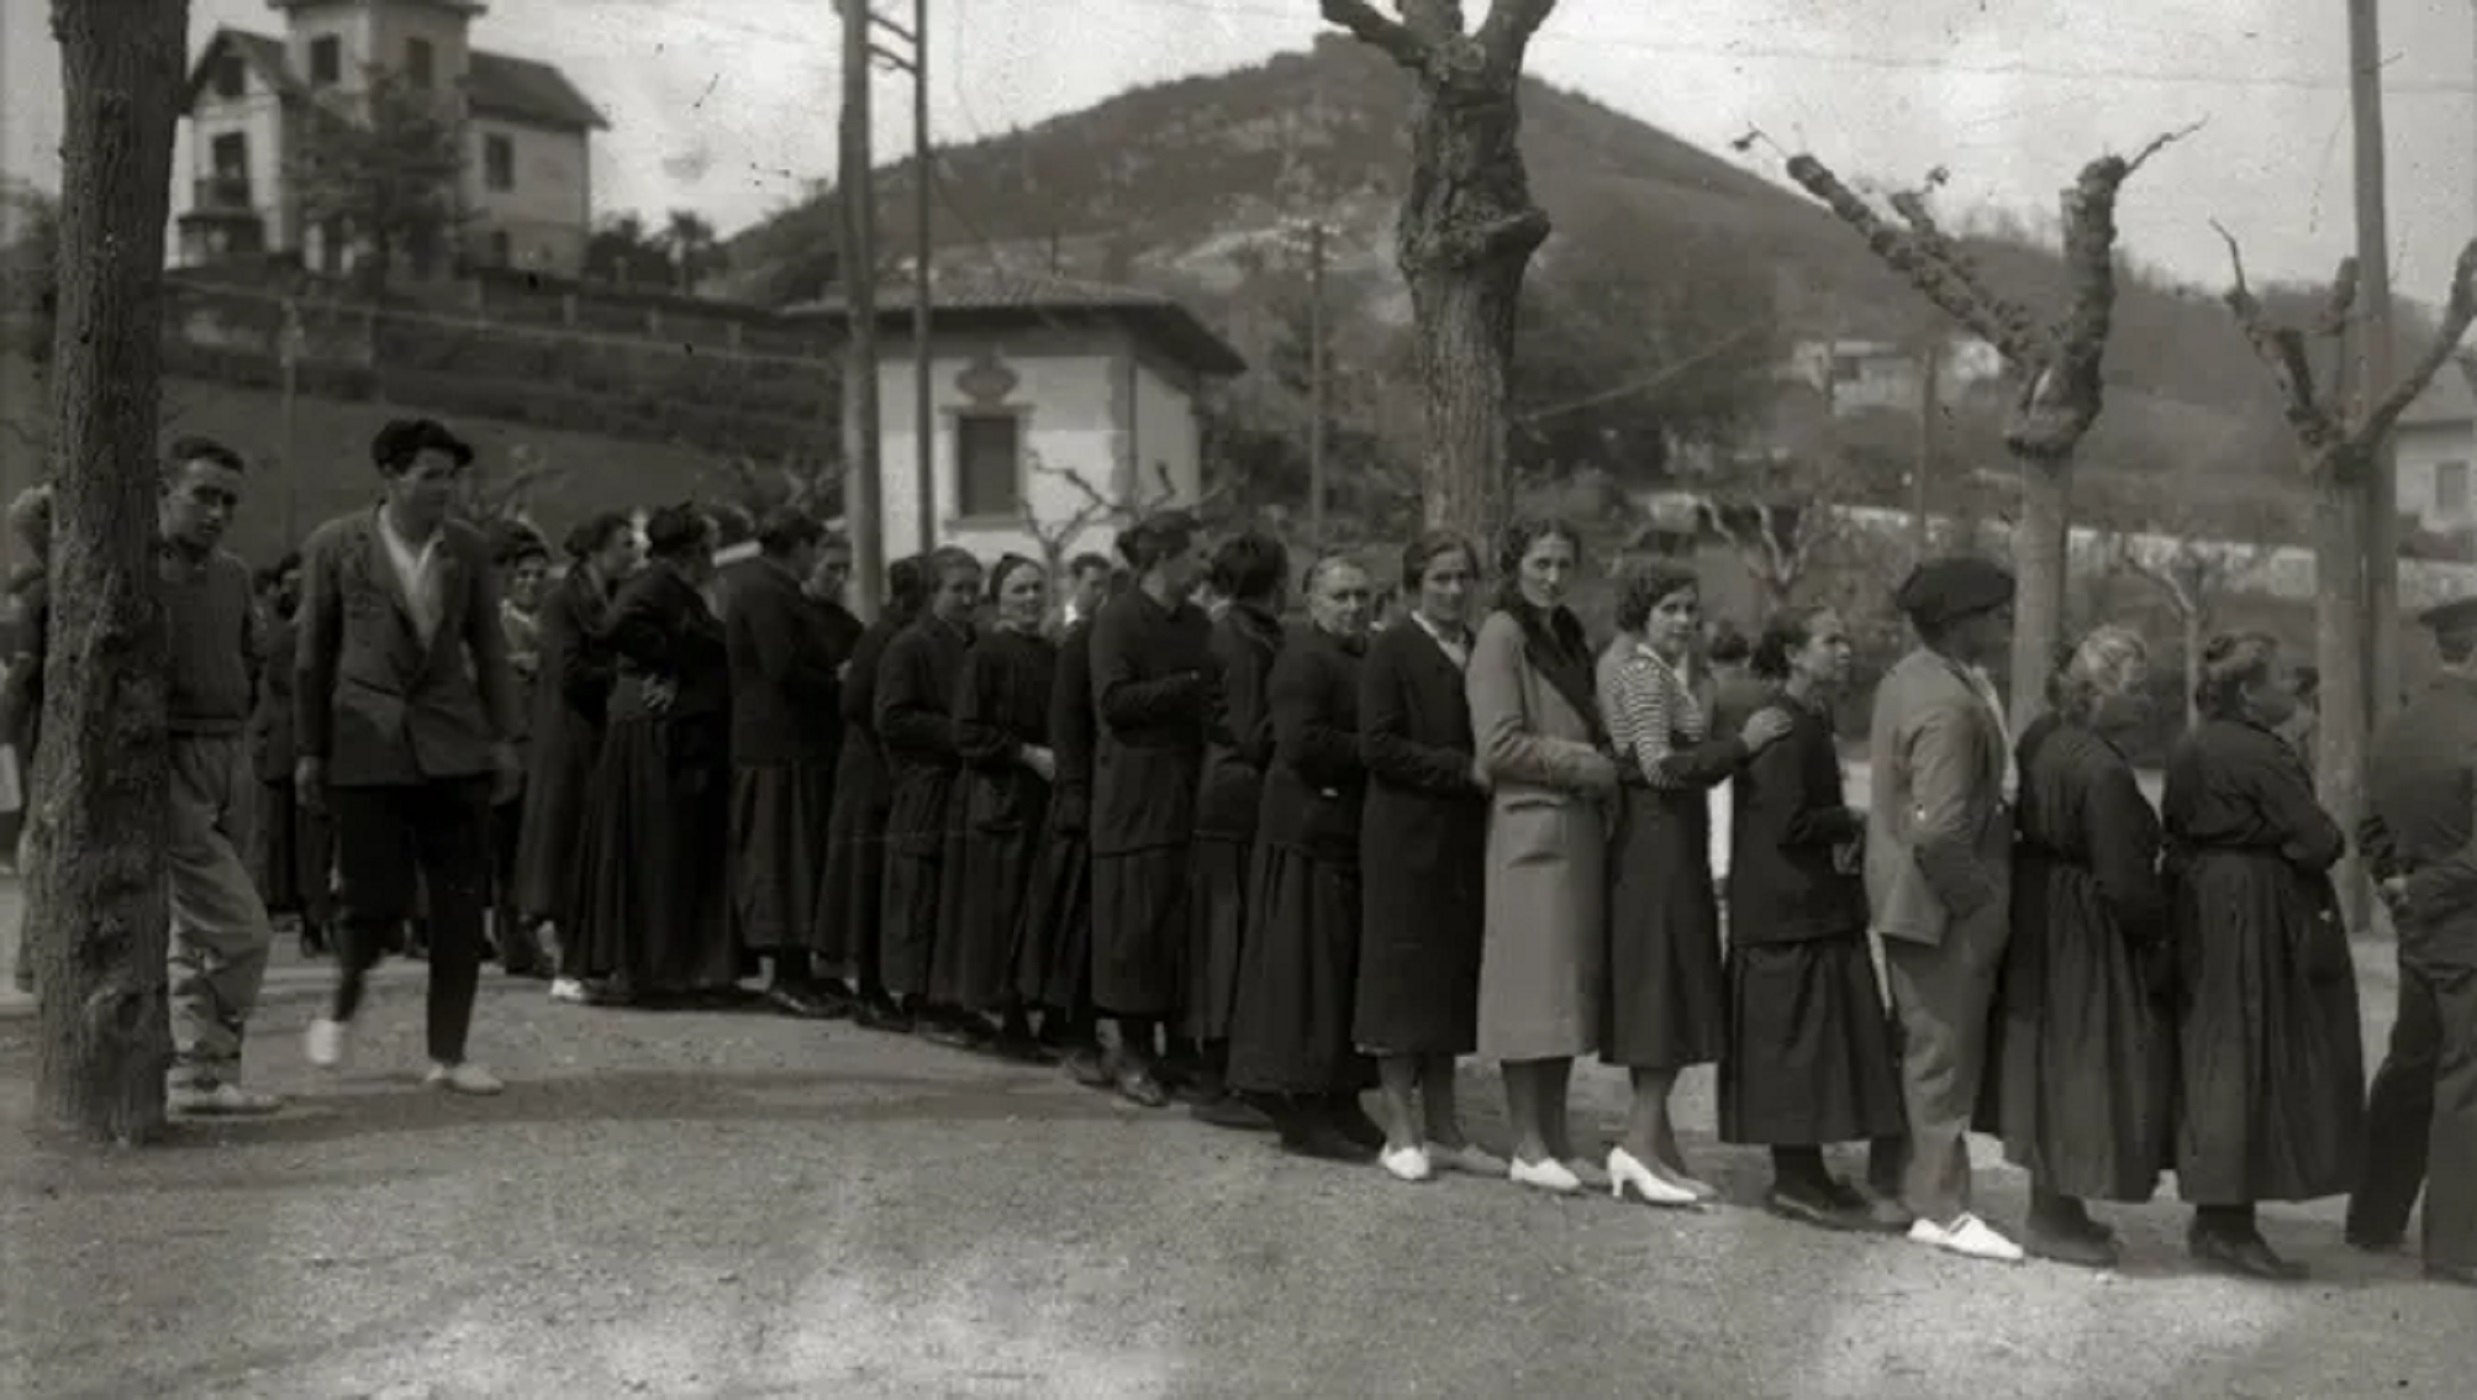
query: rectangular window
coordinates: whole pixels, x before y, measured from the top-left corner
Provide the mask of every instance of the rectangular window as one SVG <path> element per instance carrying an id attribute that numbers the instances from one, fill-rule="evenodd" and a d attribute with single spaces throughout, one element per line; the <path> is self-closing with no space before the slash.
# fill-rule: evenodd
<path id="1" fill-rule="evenodd" d="M 1020 455 L 1020 419 L 1010 414 L 960 415 L 956 420 L 957 448 L 958 513 L 964 519 L 991 519 L 1016 516 L 1021 510 Z"/>
<path id="2" fill-rule="evenodd" d="M 341 58 L 340 39 L 335 36 L 322 36 L 312 40 L 310 47 L 310 75 L 313 86 L 332 86 L 341 82 Z"/>
<path id="3" fill-rule="evenodd" d="M 2466 517 L 2470 509 L 2470 464 L 2465 461 L 2444 461 L 2436 466 L 2434 481 L 2434 508 L 2437 515 L 2447 520 L 2458 520 Z"/>
<path id="4" fill-rule="evenodd" d="M 489 236 L 489 246 L 492 265 L 500 267 L 512 266 L 512 245 L 509 233 L 504 230 L 493 230 Z"/>
<path id="5" fill-rule="evenodd" d="M 406 69 L 408 80 L 414 88 L 426 90 L 434 86 L 435 63 L 433 46 L 429 40 L 421 38 L 411 38 L 407 40 Z"/>
<path id="6" fill-rule="evenodd" d="M 484 147 L 485 179 L 488 190 L 503 192 L 512 190 L 514 185 L 514 156 L 512 139 L 506 135 L 493 135 L 485 136 Z"/>
<path id="7" fill-rule="evenodd" d="M 238 54 L 226 53 L 218 59 L 215 83 L 216 91 L 221 98 L 238 99 L 246 94 L 246 69 L 244 61 Z"/>
<path id="8" fill-rule="evenodd" d="M 211 148 L 213 169 L 218 180 L 246 180 L 248 173 L 247 139 L 245 133 L 233 132 L 220 134 L 213 138 Z"/>

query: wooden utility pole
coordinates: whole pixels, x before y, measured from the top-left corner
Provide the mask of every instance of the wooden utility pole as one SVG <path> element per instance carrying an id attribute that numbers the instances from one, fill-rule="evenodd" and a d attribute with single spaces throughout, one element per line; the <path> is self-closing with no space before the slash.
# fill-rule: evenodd
<path id="1" fill-rule="evenodd" d="M 166 222 L 188 17 L 186 0 L 53 0 L 52 25 L 61 53 L 64 120 L 52 398 L 57 479 L 42 744 L 30 815 L 35 853 L 28 922 L 39 1000 L 35 1085 L 43 1121 L 87 1141 L 128 1145 L 154 1136 L 163 1127 L 169 1044 L 167 1001 L 166 795 L 169 789 L 164 632 L 155 563 Z"/>
<path id="2" fill-rule="evenodd" d="M 932 285 L 931 270 L 931 183 L 926 40 L 926 0 L 914 0 L 912 29 L 872 13 L 869 21 L 910 46 L 909 54 L 872 43 L 870 47 L 875 58 L 891 69 L 909 73 L 914 81 L 914 297 L 912 329 L 915 370 L 916 534 L 918 551 L 925 553 L 936 547 L 932 377 L 933 363 L 930 335 Z"/>
<path id="3" fill-rule="evenodd" d="M 1938 392 L 1942 347 L 1940 335 L 1928 333 L 1921 351 L 1916 455 L 1912 473 L 1912 566 L 1925 560 L 1932 551 L 1930 520 L 1930 487 L 1935 446 L 1936 419 L 1941 407 Z"/>
<path id="4" fill-rule="evenodd" d="M 887 564 L 883 538 L 875 285 L 875 246 L 870 97 L 871 53 L 867 0 L 842 0 L 842 93 L 838 182 L 840 266 L 848 329 L 843 351 L 843 400 L 842 433 L 845 458 L 845 512 L 853 553 L 853 599 L 858 615 L 873 622 L 879 614 Z"/>
<path id="5" fill-rule="evenodd" d="M 2359 365 L 2356 382 L 2367 395 L 2383 393 L 2394 383 L 2394 326 L 2388 249 L 2385 152 L 2378 0 L 2348 0 L 2354 162 L 2355 228 L 2363 310 L 2355 356 Z M 2364 494 L 2365 596 L 2368 623 L 2364 722 L 2370 733 L 2397 706 L 2401 687 L 2397 556 L 2399 543 L 2396 470 L 2393 443 L 2387 434 L 2374 448 Z"/>
<path id="6" fill-rule="evenodd" d="M 1325 229 L 1320 220 L 1309 226 L 1310 290 L 1310 469 L 1309 496 L 1310 538 L 1319 550 L 1326 546 L 1326 500 L 1325 451 L 1327 408 L 1327 385 L 1324 314 L 1325 248 Z"/>

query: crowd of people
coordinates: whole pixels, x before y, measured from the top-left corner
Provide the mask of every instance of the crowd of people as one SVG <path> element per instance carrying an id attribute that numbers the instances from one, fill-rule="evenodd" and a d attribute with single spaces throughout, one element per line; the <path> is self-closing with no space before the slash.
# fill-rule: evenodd
<path id="1" fill-rule="evenodd" d="M 1683 1070 L 1718 1066 L 1718 1139 L 1770 1151 L 1769 1210 L 1822 1228 L 1889 1232 L 1973 1259 L 2112 1265 L 2119 1247 L 2089 1203 L 2145 1203 L 2173 1171 L 2197 1260 L 2256 1278 L 2299 1277 L 2257 1229 L 2255 1205 L 2352 1193 L 2349 1241 L 2395 1248 L 2423 1186 L 2427 1272 L 2477 1283 L 2477 958 L 2467 775 L 2477 735 L 2477 602 L 2435 613 L 2445 681 L 2382 738 L 2362 848 L 2402 931 L 2403 1019 L 2367 1110 L 2354 965 L 2328 873 L 2348 848 L 2297 753 L 2297 671 L 2267 634 L 2216 637 L 2203 658 L 2199 725 L 2176 747 L 2155 809 L 2116 741 L 2142 720 L 2149 653 L 2136 633 L 2103 626 L 2065 650 L 2035 720 L 2016 733 L 1986 669 L 2009 648 L 2013 579 L 1975 557 L 1922 562 L 1895 595 L 1917 643 L 1872 689 L 1869 803 L 1846 794 L 1836 715 L 1856 704 L 1850 631 L 1831 608 L 1792 607 L 1759 629 L 1746 678 L 1717 678 L 1693 572 L 1651 557 L 1619 569 L 1615 638 L 1596 646 L 1565 600 L 1583 562 L 1578 532 L 1551 519 L 1509 524 L 1492 554 L 1453 534 L 1421 534 L 1382 580 L 1352 554 L 1299 561 L 1260 530 L 1212 541 L 1182 512 L 1156 512 L 1053 578 L 1038 560 L 942 548 L 889 566 L 882 615 L 866 625 L 843 605 L 851 557 L 811 515 L 676 508 L 589 520 L 565 540 L 563 571 L 530 530 L 484 534 L 451 511 L 470 447 L 429 420 L 390 422 L 374 441 L 380 503 L 327 524 L 264 577 L 266 619 L 219 538 L 247 488 L 240 458 L 211 442 L 176 444 L 165 473 L 162 573 L 172 622 L 174 1100 L 189 1112 L 270 1112 L 239 1080 L 239 1039 L 265 963 L 269 907 L 298 912 L 305 947 L 335 953 L 336 992 L 306 1038 L 313 1063 L 342 1063 L 368 969 L 392 949 L 427 955 L 430 1079 L 454 1093 L 503 1088 L 466 1050 L 483 958 L 587 1006 L 716 1006 L 762 973 L 764 1005 L 1026 1061 L 1059 1062 L 1081 1085 L 1415 1183 L 1447 1170 L 1691 1211 L 1717 1197 L 1681 1144 L 1670 1101 Z M 1568 1116 L 1573 1064 L 1590 1055 L 1630 1073 L 1631 1110 L 1604 1153 Z M 2033 1189 L 2018 1233 L 1974 1212 L 1968 1135 L 1993 1133 Z M 1454 1097 L 1458 1059 L 1500 1066 L 1509 1134 L 1501 1157 L 1471 1141 Z M 1732 789 L 1726 874 L 1712 868 L 1712 793 Z M 1824 1148 L 1868 1144 L 1864 1181 L 1833 1175 Z"/>

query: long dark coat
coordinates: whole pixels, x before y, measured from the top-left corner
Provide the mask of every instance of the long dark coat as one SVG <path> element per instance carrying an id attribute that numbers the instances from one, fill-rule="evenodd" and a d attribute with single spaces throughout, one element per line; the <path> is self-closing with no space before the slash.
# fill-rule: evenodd
<path id="1" fill-rule="evenodd" d="M 878 965 L 887 991 L 897 996 L 926 995 L 938 935 L 943 866 L 957 816 L 951 800 L 962 764 L 953 710 L 971 637 L 966 626 L 925 615 L 898 635 L 886 650 L 877 678 L 874 722 L 890 768 L 891 794 L 885 831 L 884 940 Z"/>
<path id="2" fill-rule="evenodd" d="M 2364 1091 L 2360 1018 L 2351 958 L 2327 872 L 2346 849 L 2342 832 L 2316 801 L 2301 757 L 2275 733 L 2237 720 L 2212 720 L 2187 737 L 2169 761 L 2164 801 L 2178 993 L 2177 1036 L 2180 1076 L 2173 1152 L 2180 1196 L 2196 1205 L 2305 1200 L 2348 1192 L 2361 1171 Z"/>
<path id="3" fill-rule="evenodd" d="M 533 693 L 532 733 L 527 755 L 526 805 L 518 845 L 516 891 L 520 914 L 532 919 L 564 921 L 573 884 L 587 792 L 601 751 L 617 660 L 607 636 L 611 600 L 591 571 L 580 565 L 572 568 L 545 597 L 537 612 L 540 651 Z"/>
<path id="4" fill-rule="evenodd" d="M 1048 711 L 1055 680 L 1056 647 L 1040 635 L 998 629 L 979 638 L 965 655 L 955 705 L 955 731 L 963 769 L 954 799 L 956 815 L 946 859 L 942 916 L 929 993 L 932 1002 L 978 1012 L 1002 1010 L 1013 1000 L 1020 916 L 1047 815 L 1052 786 L 1021 762 L 1026 746 L 1047 747 Z"/>
<path id="5" fill-rule="evenodd" d="M 833 649 L 822 612 L 787 568 L 762 558 L 732 580 L 725 626 L 732 678 L 732 750 L 734 765 L 731 825 L 734 918 L 741 944 L 752 951 L 824 951 L 817 919 L 833 793 L 833 777 L 841 722 L 838 671 L 845 657 Z"/>
<path id="6" fill-rule="evenodd" d="M 1161 1017 L 1175 1013 L 1182 998 L 1184 951 L 1189 932 L 1188 871 L 1211 691 L 1210 624 L 1202 612 L 1187 603 L 1167 608 L 1140 589 L 1131 589 L 1102 606 L 1093 624 L 1091 673 L 1098 722 L 1092 807 L 1093 1001 L 1099 1009 L 1122 1017 Z"/>
<path id="7" fill-rule="evenodd" d="M 1361 643 L 1306 626 L 1293 632 L 1275 664 L 1268 691 L 1275 732 L 1275 759 L 1265 778 L 1254 868 L 1256 879 L 1232 1025 L 1228 1075 L 1231 1086 L 1249 1091 L 1319 1094 L 1357 1087 L 1367 1069 L 1351 1043 L 1361 920 L 1360 840 L 1367 775 L 1359 754 Z"/>
<path id="8" fill-rule="evenodd" d="M 1474 742 L 1462 667 L 1417 620 L 1404 620 L 1374 639 L 1360 668 L 1359 753 L 1368 778 L 1361 829 L 1362 924 L 1352 1037 L 1361 1048 L 1377 1054 L 1458 1055 L 1475 1051 L 1488 811 L 1487 792 L 1474 775 Z"/>
<path id="9" fill-rule="evenodd" d="M 1984 1125 L 2001 1136 L 2008 1157 L 2045 1189 L 2082 1198 L 2135 1202 L 2149 1200 L 2168 1157 L 2175 1050 L 2171 1026 L 2152 995 L 2148 971 L 2165 954 L 2169 905 L 2159 872 L 2160 825 L 2123 755 L 2098 734 L 2050 715 L 2036 722 L 2020 741 L 2011 925 L 1990 1042 Z"/>
<path id="10" fill-rule="evenodd" d="M 1022 1001 L 1075 1016 L 1090 1009 L 1091 966 L 1089 809 L 1097 726 L 1090 675 L 1090 624 L 1079 622 L 1069 627 L 1059 642 L 1046 721 L 1047 740 L 1056 759 L 1056 776 L 1036 862 L 1021 910 L 1015 965 L 1016 989 Z"/>
<path id="11" fill-rule="evenodd" d="M 638 994 L 663 995 L 727 990 L 738 982 L 739 960 L 728 917 L 730 710 L 728 653 L 723 629 L 700 592 L 676 566 L 658 561 L 629 581 L 614 600 L 608 638 L 619 661 L 606 738 L 591 791 L 589 820 L 579 860 L 582 883 L 574 917 L 586 975 L 612 975 Z M 650 693 L 657 682 L 673 691 L 666 704 Z"/>
<path id="12" fill-rule="evenodd" d="M 1209 1042 L 1228 1039 L 1253 882 L 1253 858 L 1265 773 L 1272 760 L 1274 740 L 1268 697 L 1269 678 L 1284 639 L 1279 618 L 1245 603 L 1235 603 L 1212 624 L 1210 648 L 1215 665 L 1195 841 L 1190 868 L 1190 929 L 1185 1028 L 1190 1039 Z"/>
<path id="13" fill-rule="evenodd" d="M 883 617 L 860 634 L 843 675 L 840 704 L 842 728 L 829 821 L 826 860 L 817 919 L 825 969 L 833 975 L 849 978 L 863 991 L 880 988 L 879 961 L 883 935 L 884 838 L 890 799 L 890 780 L 874 720 L 875 694 L 884 651 L 909 620 Z"/>

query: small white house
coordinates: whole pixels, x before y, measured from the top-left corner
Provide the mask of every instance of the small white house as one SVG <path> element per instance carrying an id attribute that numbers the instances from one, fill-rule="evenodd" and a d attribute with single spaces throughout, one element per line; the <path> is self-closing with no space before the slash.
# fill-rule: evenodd
<path id="1" fill-rule="evenodd" d="M 881 526 L 888 557 L 951 543 L 988 559 L 1009 551 L 1042 557 L 1041 533 L 1068 552 L 1106 551 L 1126 512 L 1199 500 L 1203 451 L 1196 402 L 1208 381 L 1237 375 L 1247 367 L 1237 352 L 1175 299 L 1134 288 L 1042 277 L 938 273 L 933 283 L 930 346 L 931 514 L 925 531 L 920 513 L 916 370 L 910 285 L 886 285 L 878 294 Z M 848 311 L 839 296 L 785 310 L 793 322 L 848 323 Z"/>
<path id="2" fill-rule="evenodd" d="M 1914 414 L 1918 408 L 1924 368 L 1921 355 L 1914 346 L 1882 341 L 1835 339 L 1796 342 L 1783 377 L 1806 384 L 1827 399 L 1836 418 L 1868 409 L 1885 409 Z M 1945 406 L 1957 404 L 1974 384 L 1998 377 L 2003 371 L 2002 357 L 1996 347 L 1977 337 L 1955 336 L 1942 347 L 1937 370 L 1936 399 Z"/>
<path id="3" fill-rule="evenodd" d="M 2471 464 L 2477 464 L 2477 391 L 2473 391 L 2469 375 L 2456 366 L 2447 366 L 2410 406 L 2397 425 L 2394 439 L 2397 503 L 2401 514 L 2413 514 L 2425 529 L 2438 532 L 2463 530 L 2477 524 L 2477 502 L 2472 499 Z"/>

